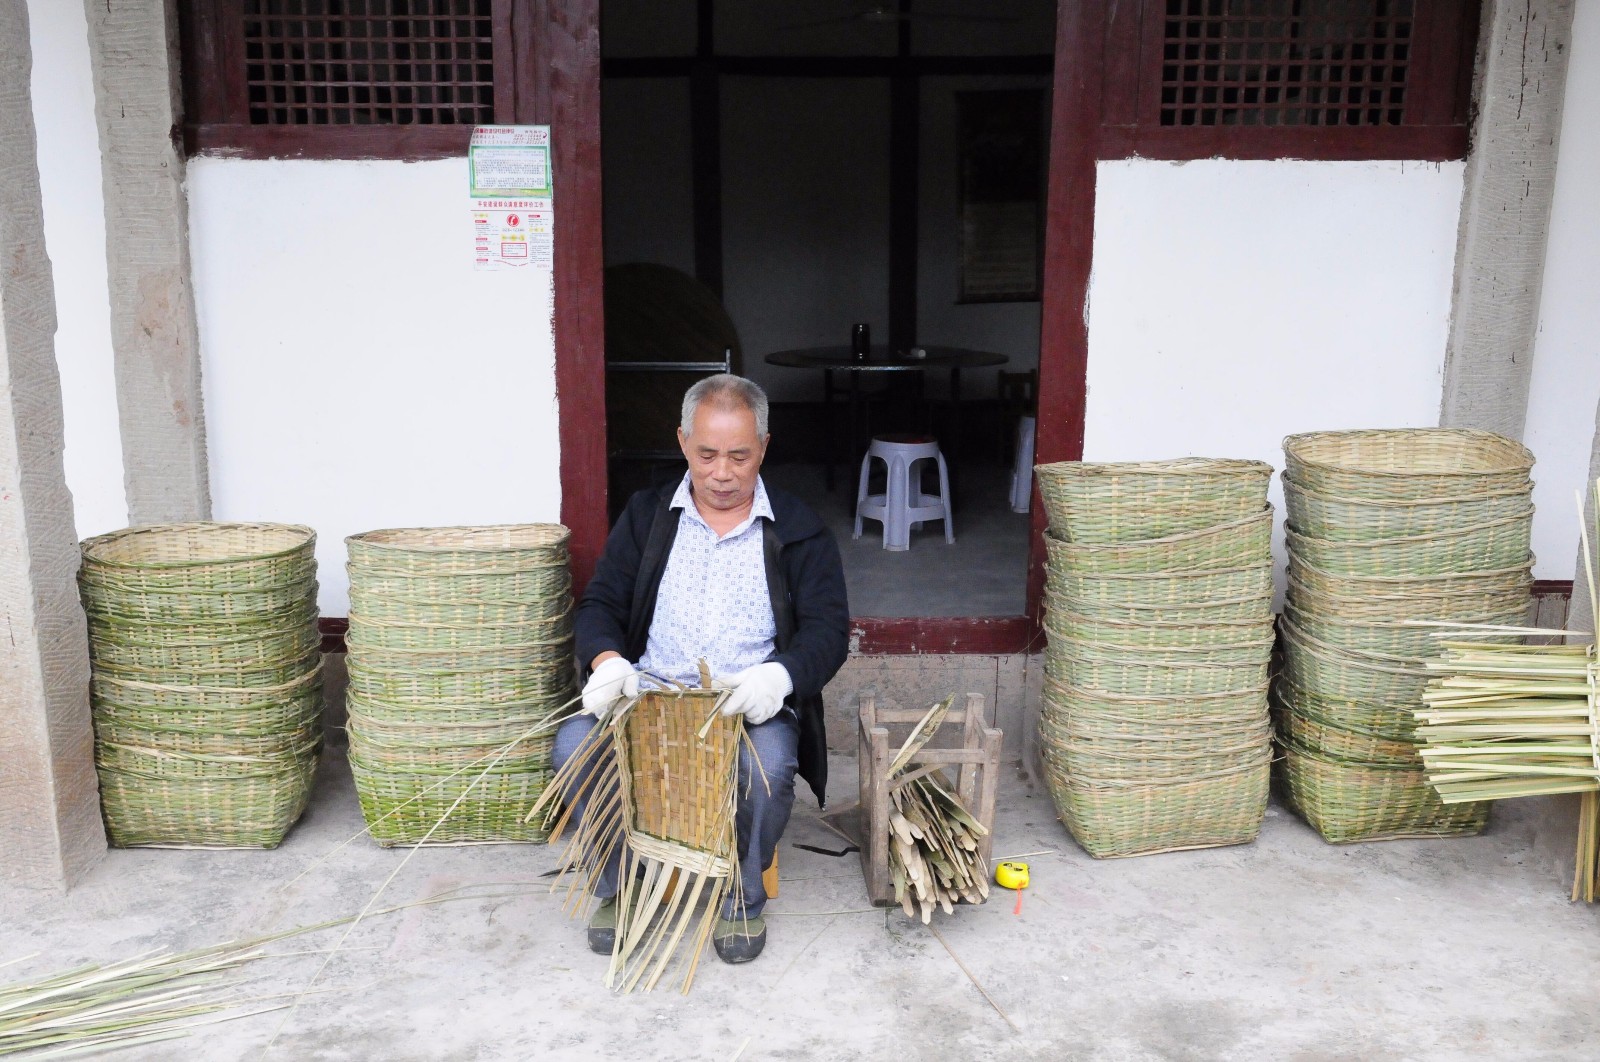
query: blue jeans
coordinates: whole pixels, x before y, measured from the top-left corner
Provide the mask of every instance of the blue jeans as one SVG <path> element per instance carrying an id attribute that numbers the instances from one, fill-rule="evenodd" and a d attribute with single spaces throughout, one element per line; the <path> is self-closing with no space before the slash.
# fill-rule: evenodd
<path id="1" fill-rule="evenodd" d="M 770 864 L 793 807 L 799 727 L 793 712 L 786 708 L 768 722 L 745 729 L 760 761 L 762 774 L 753 772 L 749 747 L 741 743 L 739 751 L 736 827 L 744 903 L 743 918 L 761 915 L 767 898 L 761 874 Z M 554 768 L 561 770 L 597 722 L 592 716 L 578 715 L 563 722 L 554 738 Z M 563 797 L 573 808 L 572 828 L 579 823 L 591 800 L 605 800 L 607 794 L 591 789 L 575 800 L 574 794 L 583 790 L 588 774 L 602 762 L 598 756 L 588 770 L 573 780 Z M 613 897 L 618 893 L 622 852 L 619 845 L 603 869 L 594 894 L 603 900 Z M 739 918 L 731 893 L 721 914 L 726 918 Z"/>

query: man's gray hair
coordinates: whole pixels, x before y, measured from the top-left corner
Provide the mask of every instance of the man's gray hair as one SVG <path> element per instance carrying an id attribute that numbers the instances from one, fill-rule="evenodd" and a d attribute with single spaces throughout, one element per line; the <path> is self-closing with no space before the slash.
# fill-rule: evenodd
<path id="1" fill-rule="evenodd" d="M 733 374 L 718 374 L 700 380 L 689 388 L 683 399 L 680 428 L 685 436 L 690 436 L 695 415 L 702 402 L 709 401 L 715 409 L 747 409 L 755 415 L 757 437 L 764 439 L 768 435 L 769 403 L 765 392 L 751 380 Z"/>

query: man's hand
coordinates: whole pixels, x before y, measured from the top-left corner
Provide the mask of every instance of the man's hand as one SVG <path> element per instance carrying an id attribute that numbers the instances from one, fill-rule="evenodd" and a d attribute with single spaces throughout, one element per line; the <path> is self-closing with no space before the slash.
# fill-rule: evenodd
<path id="1" fill-rule="evenodd" d="M 767 662 L 728 676 L 715 678 L 715 684 L 734 689 L 722 709 L 722 714 L 728 716 L 743 713 L 750 725 L 758 725 L 771 719 L 783 705 L 784 698 L 793 690 L 792 681 L 786 669 L 776 662 Z"/>
<path id="2" fill-rule="evenodd" d="M 594 715 L 599 722 L 605 719 L 618 700 L 637 696 L 639 689 L 639 680 L 637 672 L 628 660 L 618 654 L 606 658 L 595 666 L 582 692 L 583 714 Z"/>

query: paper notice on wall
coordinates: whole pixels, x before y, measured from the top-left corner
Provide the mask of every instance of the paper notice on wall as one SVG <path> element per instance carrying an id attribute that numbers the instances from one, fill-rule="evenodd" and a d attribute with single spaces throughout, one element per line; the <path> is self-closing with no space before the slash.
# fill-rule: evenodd
<path id="1" fill-rule="evenodd" d="M 474 129 L 469 148 L 470 210 L 473 230 L 475 271 L 497 271 L 530 267 L 550 269 L 553 259 L 553 199 L 549 126 L 481 126 Z"/>
<path id="2" fill-rule="evenodd" d="M 475 200 L 472 210 L 474 242 L 474 269 L 494 271 L 528 267 L 550 269 L 553 259 L 553 216 L 550 200 L 524 199 Z"/>

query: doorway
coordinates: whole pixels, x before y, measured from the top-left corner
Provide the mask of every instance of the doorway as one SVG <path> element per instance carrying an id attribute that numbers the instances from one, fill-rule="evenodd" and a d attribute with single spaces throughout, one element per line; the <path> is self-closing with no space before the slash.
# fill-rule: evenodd
<path id="1" fill-rule="evenodd" d="M 802 4 L 680 0 L 675 3 L 607 3 L 601 32 L 606 264 L 609 278 L 643 263 L 675 271 L 723 310 L 736 335 L 727 348 L 739 370 L 764 386 L 774 403 L 767 482 L 800 495 L 831 523 L 845 556 L 853 610 L 863 631 L 946 631 L 950 641 L 1011 642 L 1026 628 L 1032 518 L 1011 505 L 1019 421 L 1034 413 L 1038 394 L 1045 174 L 1056 16 L 1049 0 L 1009 0 L 986 5 L 868 4 L 855 0 L 815 0 Z M 882 523 L 865 519 L 861 539 L 853 536 L 858 474 L 868 438 L 895 433 L 934 438 L 951 468 L 955 545 L 945 545 L 942 523 L 925 522 L 903 551 L 884 550 Z M 682 473 L 670 460 L 614 460 L 619 451 L 637 451 L 638 416 L 619 407 L 629 393 L 660 401 L 644 375 L 611 373 L 608 382 L 610 506 L 618 508 L 631 488 Z M 846 346 L 854 323 L 868 323 L 883 372 L 833 371 L 768 361 L 776 353 Z M 669 334 L 661 360 L 706 362 L 724 355 L 703 337 L 678 345 Z M 991 356 L 966 365 L 935 364 L 941 348 Z M 624 318 L 607 283 L 607 327 Z M 868 491 L 882 493 L 882 466 L 875 461 Z M 663 379 L 680 395 L 693 374 Z M 919 346 L 936 356 L 920 366 L 908 355 Z M 931 465 L 921 477 L 928 494 L 938 493 Z"/>

